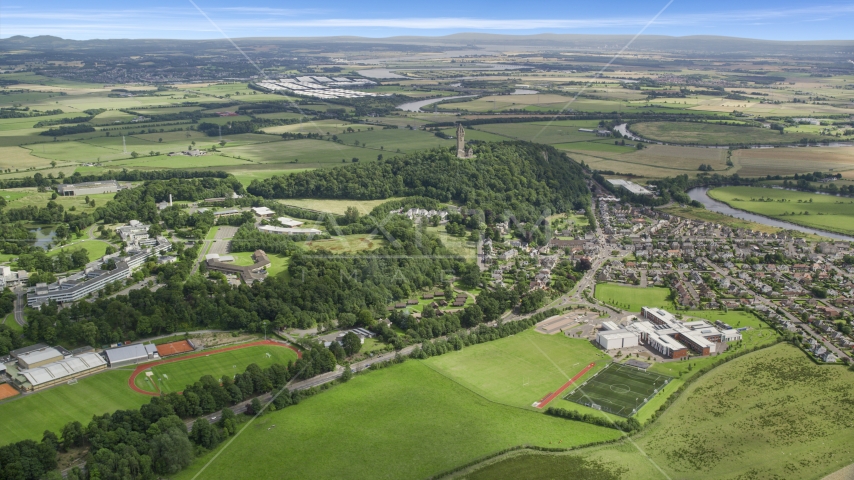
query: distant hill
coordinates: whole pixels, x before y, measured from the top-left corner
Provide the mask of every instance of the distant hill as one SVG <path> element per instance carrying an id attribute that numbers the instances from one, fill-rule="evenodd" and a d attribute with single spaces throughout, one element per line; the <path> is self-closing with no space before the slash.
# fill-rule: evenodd
<path id="1" fill-rule="evenodd" d="M 632 39 L 631 35 L 540 34 L 534 35 L 512 35 L 481 33 L 458 33 L 445 36 L 401 36 L 381 38 L 373 38 L 349 36 L 327 37 L 264 37 L 234 39 L 242 46 L 277 44 L 281 45 L 376 44 L 414 45 L 458 48 L 465 47 L 514 46 L 544 49 L 608 52 L 618 51 Z M 715 36 L 693 36 L 677 37 L 654 35 L 645 35 L 637 38 L 632 44 L 630 51 L 657 51 L 671 53 L 679 53 L 772 55 L 792 55 L 846 56 L 854 55 L 854 40 L 790 41 L 781 41 Z M 170 50 L 195 50 L 199 48 L 225 46 L 228 42 L 224 39 L 193 40 L 151 39 L 114 39 L 70 40 L 52 36 L 39 36 L 33 37 L 15 36 L 0 40 L 0 49 L 66 50 L 147 47 L 160 47 Z"/>

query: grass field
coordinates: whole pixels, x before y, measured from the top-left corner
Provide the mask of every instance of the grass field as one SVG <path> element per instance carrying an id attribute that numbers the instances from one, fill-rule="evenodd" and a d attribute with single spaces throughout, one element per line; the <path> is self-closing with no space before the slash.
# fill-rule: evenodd
<path id="1" fill-rule="evenodd" d="M 82 249 L 86 249 L 90 262 L 104 256 L 109 245 L 107 242 L 99 240 L 84 240 L 82 241 L 78 241 L 52 249 L 48 252 L 48 256 L 53 256 L 58 254 L 62 251 L 65 251 L 69 253 Z"/>
<path id="2" fill-rule="evenodd" d="M 268 257 L 271 263 L 267 268 L 268 275 L 275 276 L 287 271 L 287 267 L 291 258 L 278 254 L 268 254 Z M 253 252 L 233 252 L 228 254 L 235 258 L 234 264 L 246 266 L 252 265 L 255 263 L 251 256 Z"/>
<path id="3" fill-rule="evenodd" d="M 723 187 L 713 189 L 708 192 L 711 197 L 739 209 L 809 227 L 848 234 L 854 234 L 854 200 L 822 194 L 755 187 Z"/>
<path id="4" fill-rule="evenodd" d="M 41 208 L 46 207 L 49 201 L 51 201 L 52 191 L 44 192 L 39 192 L 34 188 L 21 188 L 19 189 L 10 189 L 0 191 L 0 195 L 4 196 L 8 203 L 8 208 L 19 208 L 33 206 Z M 115 197 L 114 193 L 88 195 L 89 199 L 95 201 L 95 208 L 85 202 L 85 197 L 63 196 L 59 196 L 52 201 L 62 206 L 67 211 L 74 207 L 76 213 L 92 213 L 99 207 L 103 206 Z"/>
<path id="5" fill-rule="evenodd" d="M 137 408 L 150 399 L 127 388 L 127 380 L 130 375 L 130 370 L 111 370 L 81 379 L 74 385 L 61 385 L 47 390 L 24 396 L 20 396 L 0 404 L 0 445 L 27 439 L 40 439 L 44 431 L 48 429 L 58 433 L 62 426 L 71 421 L 80 421 L 85 426 L 94 414 L 101 414 L 121 409 Z"/>
<path id="6" fill-rule="evenodd" d="M 720 145 L 735 144 L 778 144 L 796 142 L 803 138 L 822 138 L 818 135 L 806 133 L 786 133 L 781 135 L 778 131 L 759 127 L 742 127 L 709 123 L 683 122 L 642 122 L 631 125 L 631 131 L 642 137 L 670 143 L 685 144 Z"/>
<path id="7" fill-rule="evenodd" d="M 590 370 L 583 379 L 591 376 L 611 360 L 585 340 L 572 339 L 562 335 L 543 335 L 530 329 L 516 335 L 426 360 L 427 365 L 461 385 L 493 401 L 514 406 L 531 408 L 532 404 L 560 387 L 590 363 L 596 362 L 597 366 Z"/>
<path id="8" fill-rule="evenodd" d="M 357 376 L 347 383 L 281 411 L 265 415 L 251 425 L 229 446 L 197 460 L 190 468 L 173 478 L 192 479 L 208 461 L 214 460 L 198 478 L 372 478 L 425 478 L 506 447 L 525 443 L 542 446 L 557 445 L 568 446 L 616 438 L 621 434 L 615 430 L 549 417 L 542 414 L 497 404 L 475 394 L 417 361 L 409 361 L 401 365 Z M 276 458 L 276 462 L 244 462 L 245 458 Z M 474 350 L 483 346 L 467 347 Z"/>
<path id="9" fill-rule="evenodd" d="M 260 164 L 283 164 L 276 167 L 280 168 L 315 168 L 325 166 L 336 166 L 345 163 L 350 163 L 352 158 L 358 158 L 362 161 L 369 161 L 375 159 L 380 152 L 374 150 L 339 144 L 329 141 L 303 139 L 268 143 L 256 145 L 233 146 L 227 146 L 221 149 L 225 153 L 231 156 L 238 156 L 249 159 Z"/>
<path id="10" fill-rule="evenodd" d="M 367 234 L 353 234 L 337 236 L 327 239 L 312 240 L 300 243 L 305 246 L 308 250 L 318 250 L 323 249 L 333 253 L 353 253 L 363 251 L 376 249 L 385 244 L 385 240 L 382 234 L 375 235 Z"/>
<path id="11" fill-rule="evenodd" d="M 630 149 L 626 151 L 620 152 L 602 148 L 598 150 L 584 149 L 585 145 L 596 144 L 596 142 L 556 144 L 555 147 L 566 151 L 570 157 L 579 162 L 582 161 L 594 168 L 655 178 L 672 176 L 676 173 L 681 174 L 696 175 L 701 164 L 711 165 L 715 171 L 723 171 L 727 169 L 726 160 L 726 150 L 722 149 L 689 147 L 668 145 L 649 145 L 642 150 Z M 612 142 L 610 147 L 615 147 Z M 623 149 L 628 147 L 617 147 Z"/>
<path id="12" fill-rule="evenodd" d="M 670 292 L 669 288 L 655 287 L 640 288 L 611 283 L 596 283 L 594 298 L 612 305 L 634 312 L 640 312 L 642 306 L 654 307 L 658 307 L 666 309 L 673 309 L 674 305 L 668 298 Z"/>
<path id="13" fill-rule="evenodd" d="M 584 382 L 563 398 L 567 400 L 590 407 L 596 404 L 603 411 L 624 417 L 631 416 L 672 379 L 654 372 L 647 372 L 636 368 L 615 363 L 611 363 L 593 377 Z"/>
<path id="14" fill-rule="evenodd" d="M 675 478 L 708 479 L 819 479 L 854 462 L 854 451 L 847 447 L 854 439 L 854 422 L 848 413 L 850 399 L 854 394 L 854 373 L 841 367 L 815 365 L 798 349 L 786 344 L 781 344 L 740 358 L 715 369 L 692 384 L 657 421 L 629 442 L 578 450 L 566 455 L 552 455 L 553 469 L 571 468 L 573 460 L 568 456 L 578 456 L 597 465 L 603 470 L 620 473 L 616 478 L 647 479 Z M 509 478 L 504 472 L 514 472 L 516 460 L 512 456 L 484 467 L 492 475 L 488 478 Z M 487 478 L 471 476 L 465 478 Z"/>
<path id="15" fill-rule="evenodd" d="M 243 372 L 248 365 L 254 363 L 263 368 L 275 363 L 286 364 L 297 359 L 296 353 L 288 348 L 268 346 L 255 346 L 243 349 L 233 350 L 171 363 L 154 366 L 151 370 L 160 392 L 165 393 L 181 391 L 188 385 L 195 383 L 203 376 L 210 375 L 218 379 L 225 375 L 231 375 Z M 154 392 L 158 391 L 144 372 L 136 376 L 136 385 L 145 390 Z"/>

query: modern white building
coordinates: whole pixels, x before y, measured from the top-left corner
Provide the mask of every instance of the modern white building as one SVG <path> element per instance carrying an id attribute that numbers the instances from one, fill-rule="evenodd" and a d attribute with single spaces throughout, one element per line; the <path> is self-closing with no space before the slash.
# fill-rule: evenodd
<path id="1" fill-rule="evenodd" d="M 622 188 L 631 193 L 639 195 L 652 195 L 652 192 L 645 188 L 633 182 L 625 180 L 619 179 L 608 179 L 607 181 L 617 188 Z"/>
<path id="2" fill-rule="evenodd" d="M 616 330 L 604 330 L 597 333 L 596 341 L 603 349 L 608 350 L 635 347 L 639 345 L 639 335 L 635 332 L 624 329 L 618 329 Z"/>
<path id="3" fill-rule="evenodd" d="M 310 228 L 300 228 L 280 227 L 268 225 L 258 226 L 258 230 L 267 233 L 287 235 L 317 235 L 323 233 L 321 230 Z"/>

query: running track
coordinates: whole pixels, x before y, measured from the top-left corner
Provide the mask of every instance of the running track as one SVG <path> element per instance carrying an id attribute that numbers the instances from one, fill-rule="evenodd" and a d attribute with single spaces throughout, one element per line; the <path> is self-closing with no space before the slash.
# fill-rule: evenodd
<path id="1" fill-rule="evenodd" d="M 160 393 L 143 390 L 135 385 L 135 380 L 138 375 L 144 371 L 158 365 L 186 360 L 198 357 L 211 355 L 228 351 L 236 350 L 250 347 L 267 345 L 288 348 L 297 353 L 298 358 L 302 358 L 302 353 L 296 348 L 290 345 L 270 340 L 263 340 L 212 350 L 206 350 L 198 353 L 138 365 L 131 375 L 128 381 L 128 386 L 134 391 L 141 394 L 152 396 L 160 396 Z"/>
<path id="2" fill-rule="evenodd" d="M 556 391 L 552 393 L 547 395 L 537 403 L 537 408 L 543 408 L 549 403 L 557 397 L 571 385 L 575 382 L 591 369 L 595 366 L 595 363 L 591 363 L 583 369 L 562 386 Z"/>

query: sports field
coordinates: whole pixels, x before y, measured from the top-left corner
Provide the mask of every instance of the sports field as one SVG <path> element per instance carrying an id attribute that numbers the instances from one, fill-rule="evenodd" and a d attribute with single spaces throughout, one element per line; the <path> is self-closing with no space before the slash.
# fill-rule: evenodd
<path id="1" fill-rule="evenodd" d="M 75 420 L 87 425 L 94 414 L 101 414 L 121 409 L 134 409 L 149 401 L 150 397 L 138 394 L 127 387 L 127 380 L 130 375 L 130 370 L 109 370 L 79 380 L 75 385 L 64 384 L 33 394 L 12 398 L 0 404 L 0 445 L 27 439 L 39 440 L 46 429 L 57 432 L 67 423 Z"/>
<path id="2" fill-rule="evenodd" d="M 402 364 L 356 376 L 348 382 L 285 409 L 264 415 L 250 425 L 230 444 L 198 459 L 186 470 L 176 475 L 173 479 L 191 479 L 211 460 L 210 464 L 198 478 L 256 479 L 261 478 L 402 478 L 425 478 L 510 446 L 522 444 L 569 447 L 589 442 L 610 440 L 621 436 L 617 430 L 547 416 L 541 413 L 499 404 L 482 397 L 428 367 L 425 362 L 411 360 Z M 246 461 L 252 458 L 268 458 L 276 461 Z M 462 350 L 476 350 L 487 345 L 475 345 Z"/>
<path id="3" fill-rule="evenodd" d="M 597 283 L 595 287 L 595 298 L 608 304 L 633 312 L 640 312 L 642 306 L 665 308 L 663 309 L 673 309 L 673 303 L 668 299 L 670 292 L 669 288 L 655 287 L 649 287 L 645 288 L 628 286 L 612 283 Z"/>
<path id="4" fill-rule="evenodd" d="M 493 401 L 513 406 L 531 408 L 533 403 L 542 399 L 548 394 L 555 391 L 590 364 L 596 363 L 579 381 L 590 377 L 610 360 L 586 340 L 574 339 L 561 335 L 542 335 L 530 329 L 515 335 L 423 361 L 431 368 L 461 385 Z"/>
<path id="5" fill-rule="evenodd" d="M 593 377 L 577 387 L 564 398 L 567 400 L 620 416 L 628 417 L 634 414 L 664 386 L 669 382 L 671 378 L 657 373 L 644 371 L 637 368 L 615 363 L 611 363 Z"/>
<path id="6" fill-rule="evenodd" d="M 192 384 L 199 380 L 202 376 L 211 375 L 215 378 L 220 378 L 224 375 L 242 373 L 248 365 L 254 363 L 263 368 L 275 363 L 286 364 L 297 359 L 297 354 L 292 350 L 283 346 L 265 345 L 225 351 L 183 360 L 178 357 L 174 357 L 175 361 L 154 366 L 137 375 L 134 381 L 136 386 L 146 391 L 167 393 L 181 391 L 188 385 Z M 148 370 L 152 372 L 152 377 L 147 375 Z"/>

